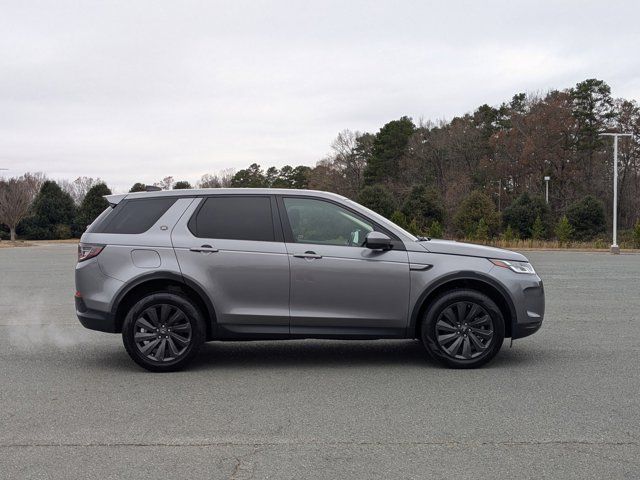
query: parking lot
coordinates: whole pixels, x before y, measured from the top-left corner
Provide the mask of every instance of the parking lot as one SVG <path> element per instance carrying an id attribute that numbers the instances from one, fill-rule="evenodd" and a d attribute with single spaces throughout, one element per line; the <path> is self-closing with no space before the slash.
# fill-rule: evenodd
<path id="1" fill-rule="evenodd" d="M 445 370 L 428 359 L 419 343 L 412 341 L 316 341 L 209 343 L 188 371 L 155 375 L 138 368 L 126 355 L 119 336 L 85 330 L 77 323 L 73 308 L 75 245 L 0 248 L 0 478 L 275 478 L 638 478 L 640 474 L 640 255 L 562 252 L 525 252 L 546 283 L 547 320 L 538 334 L 506 346 L 489 367 L 471 371 Z"/>

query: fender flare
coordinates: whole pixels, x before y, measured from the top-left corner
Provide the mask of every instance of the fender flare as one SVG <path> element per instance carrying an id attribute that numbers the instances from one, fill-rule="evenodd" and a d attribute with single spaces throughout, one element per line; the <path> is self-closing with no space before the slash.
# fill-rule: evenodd
<path id="1" fill-rule="evenodd" d="M 420 312 L 427 298 L 436 290 L 446 284 L 454 281 L 465 280 L 479 281 L 484 283 L 498 291 L 505 301 L 509 310 L 512 332 L 517 320 L 517 313 L 510 294 L 504 285 L 489 275 L 473 271 L 458 271 L 444 275 L 428 285 L 420 295 L 412 308 L 408 332 L 408 336 L 412 336 L 416 330 Z"/>
<path id="2" fill-rule="evenodd" d="M 111 304 L 110 313 L 111 317 L 116 320 L 117 311 L 123 299 L 135 288 L 150 281 L 167 280 L 183 284 L 194 290 L 206 307 L 207 312 L 202 312 L 207 315 L 207 320 L 211 329 L 212 335 L 215 331 L 216 323 L 216 311 L 211 299 L 202 286 L 196 281 L 171 271 L 153 271 L 139 276 L 129 282 L 118 291 Z"/>

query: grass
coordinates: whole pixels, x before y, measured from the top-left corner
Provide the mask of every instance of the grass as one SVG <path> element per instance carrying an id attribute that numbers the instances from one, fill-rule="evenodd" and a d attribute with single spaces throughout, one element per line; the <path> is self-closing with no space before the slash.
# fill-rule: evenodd
<path id="1" fill-rule="evenodd" d="M 40 245 L 55 244 L 77 244 L 79 241 L 79 239 L 62 239 L 58 240 L 17 240 L 13 242 L 9 240 L 0 240 L 0 248 L 27 247 Z"/>
<path id="2" fill-rule="evenodd" d="M 572 241 L 562 244 L 557 240 L 544 240 L 522 239 L 505 240 L 496 238 L 485 242 L 469 239 L 461 239 L 460 241 L 487 245 L 501 248 L 519 250 L 556 250 L 597 251 L 609 251 L 611 242 L 600 239 L 586 242 Z M 632 252 L 640 252 L 640 249 L 634 248 L 633 243 L 621 241 L 619 244 L 621 250 Z"/>

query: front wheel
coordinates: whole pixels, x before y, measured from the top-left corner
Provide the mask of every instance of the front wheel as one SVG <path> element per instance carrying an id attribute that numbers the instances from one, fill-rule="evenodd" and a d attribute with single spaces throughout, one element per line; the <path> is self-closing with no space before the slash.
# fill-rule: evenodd
<path id="1" fill-rule="evenodd" d="M 122 333 L 124 346 L 127 352 L 134 361 L 145 369 L 158 372 L 179 370 L 188 364 L 197 353 L 204 341 L 205 331 L 201 314 L 195 305 L 187 298 L 175 293 L 160 292 L 148 295 L 142 298 L 131 307 L 124 321 Z"/>
<path id="2" fill-rule="evenodd" d="M 476 368 L 489 362 L 499 351 L 503 343 L 505 332 L 503 315 L 495 303 L 487 296 L 475 290 L 457 289 L 440 296 L 429 306 L 422 321 L 421 335 L 423 343 L 431 356 L 438 361 L 452 368 Z"/>

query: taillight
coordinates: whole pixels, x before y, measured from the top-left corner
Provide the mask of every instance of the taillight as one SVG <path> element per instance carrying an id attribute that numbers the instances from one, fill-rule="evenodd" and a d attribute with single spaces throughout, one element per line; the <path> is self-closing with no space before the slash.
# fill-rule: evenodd
<path id="1" fill-rule="evenodd" d="M 105 245 L 90 244 L 78 243 L 78 262 L 81 262 L 91 258 L 95 257 L 104 249 Z"/>

